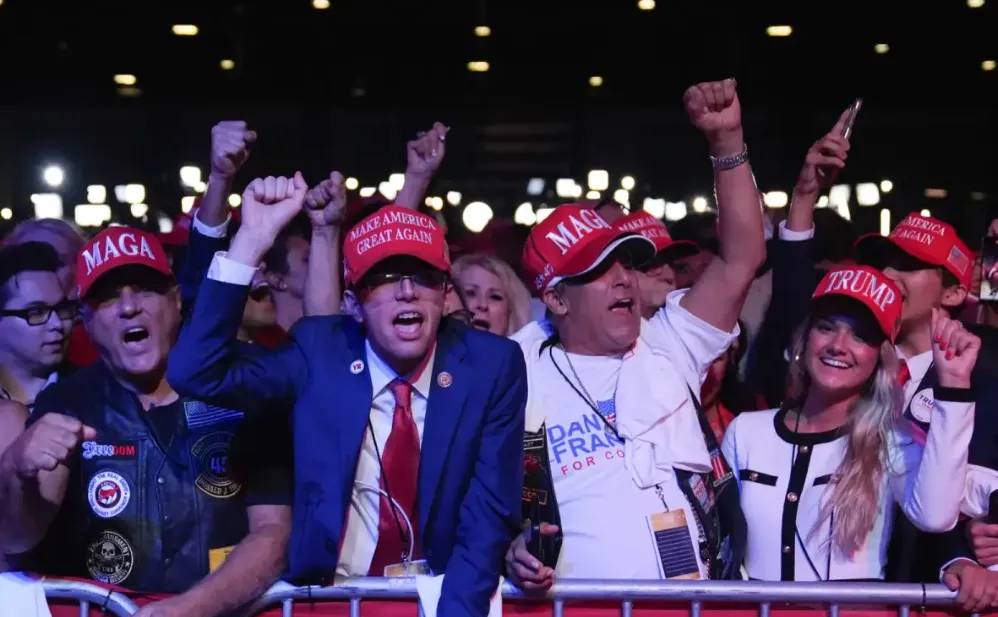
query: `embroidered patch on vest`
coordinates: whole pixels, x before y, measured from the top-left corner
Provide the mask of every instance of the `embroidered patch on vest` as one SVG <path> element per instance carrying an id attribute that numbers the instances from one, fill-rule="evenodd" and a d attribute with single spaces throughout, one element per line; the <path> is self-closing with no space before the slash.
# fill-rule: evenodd
<path id="1" fill-rule="evenodd" d="M 230 471 L 230 458 L 233 435 L 227 432 L 215 432 L 200 438 L 191 449 L 192 458 L 198 462 L 200 471 L 195 481 L 196 486 L 206 494 L 215 498 L 228 498 L 236 495 L 241 490 L 241 484 L 232 479 Z"/>
<path id="2" fill-rule="evenodd" d="M 99 536 L 88 545 L 86 560 L 86 567 L 91 577 L 96 581 L 108 584 L 116 585 L 127 579 L 133 568 L 134 555 L 132 547 L 125 537 L 118 533 L 111 531 L 102 531 Z"/>
<path id="3" fill-rule="evenodd" d="M 244 413 L 212 405 L 206 404 L 200 401 L 184 400 L 184 407 L 188 428 L 192 429 L 197 429 L 217 424 L 228 421 L 241 420 Z"/>
<path id="4" fill-rule="evenodd" d="M 94 513 L 103 518 L 112 518 L 122 513 L 130 502 L 130 486 L 123 476 L 110 471 L 104 471 L 95 474 L 89 483 L 87 491 L 89 504 Z"/>
<path id="5" fill-rule="evenodd" d="M 96 458 L 130 459 L 135 458 L 137 454 L 138 448 L 135 442 L 129 442 L 110 444 L 104 444 L 93 441 L 86 441 L 82 443 L 82 455 L 83 459 L 88 460 Z"/>

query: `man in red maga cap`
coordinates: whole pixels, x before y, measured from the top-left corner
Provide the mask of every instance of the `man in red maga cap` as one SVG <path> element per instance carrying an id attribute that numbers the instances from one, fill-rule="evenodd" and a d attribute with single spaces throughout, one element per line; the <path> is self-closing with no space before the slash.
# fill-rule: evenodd
<path id="1" fill-rule="evenodd" d="M 143 592 L 180 594 L 144 608 L 140 614 L 213 616 L 234 610 L 263 592 L 280 575 L 290 523 L 290 462 L 274 454 L 280 430 L 230 408 L 211 406 L 178 395 L 165 380 L 166 360 L 180 328 L 180 293 L 163 247 L 153 234 L 128 227 L 112 227 L 95 236 L 80 252 L 76 268 L 83 321 L 102 359 L 47 387 L 39 396 L 25 430 L 0 458 L 3 551 L 19 554 L 37 547 L 24 565 L 45 574 L 78 576 Z"/>
<path id="2" fill-rule="evenodd" d="M 441 614 L 486 615 L 499 581 L 502 557 L 519 526 L 523 470 L 523 415 L 527 392 L 523 356 L 515 343 L 441 317 L 451 269 L 443 231 L 433 218 L 398 206 L 383 207 L 359 222 L 346 234 L 343 248 L 346 289 L 359 308 L 354 316 L 305 317 L 291 329 L 292 342 L 268 354 L 243 354 L 234 341 L 250 281 L 280 230 L 301 210 L 307 189 L 299 174 L 294 178 L 255 179 L 243 195 L 243 223 L 228 252 L 215 257 L 189 323 L 170 359 L 169 382 L 180 391 L 220 405 L 248 405 L 271 415 L 284 404 L 293 406 L 296 502 L 289 577 L 297 583 L 328 583 L 337 575 L 355 576 L 444 575 L 438 609 Z"/>

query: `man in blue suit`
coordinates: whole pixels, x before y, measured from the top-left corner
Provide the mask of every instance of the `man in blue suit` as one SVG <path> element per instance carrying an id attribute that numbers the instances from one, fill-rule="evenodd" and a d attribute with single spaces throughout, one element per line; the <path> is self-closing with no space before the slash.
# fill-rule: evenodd
<path id="1" fill-rule="evenodd" d="M 227 253 L 219 253 L 213 261 L 189 321 L 169 358 L 168 379 L 177 391 L 213 403 L 264 411 L 293 406 L 295 477 L 294 522 L 289 555 L 290 578 L 296 582 L 322 585 L 334 576 L 445 574 L 437 613 L 444 615 L 486 615 L 498 582 L 506 548 L 519 530 L 523 468 L 523 430 L 527 390 L 524 360 L 516 343 L 442 319 L 450 265 L 443 231 L 432 218 L 405 208 L 387 206 L 362 221 L 346 235 L 343 249 L 347 291 L 356 301 L 359 315 L 304 318 L 290 331 L 294 340 L 272 353 L 245 355 L 235 340 L 252 275 L 284 225 L 301 209 L 306 187 L 299 173 L 292 179 L 270 177 L 253 181 L 243 195 L 242 224 Z"/>

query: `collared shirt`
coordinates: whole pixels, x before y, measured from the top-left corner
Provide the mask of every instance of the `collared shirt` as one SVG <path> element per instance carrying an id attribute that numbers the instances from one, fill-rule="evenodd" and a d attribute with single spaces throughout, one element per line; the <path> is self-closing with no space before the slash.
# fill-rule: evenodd
<path id="1" fill-rule="evenodd" d="M 367 363 L 370 373 L 374 396 L 370 413 L 370 422 L 359 457 L 348 515 L 336 574 L 340 576 L 367 576 L 378 540 L 379 507 L 381 495 L 378 491 L 381 471 L 379 455 L 383 456 L 386 443 L 391 432 L 395 405 L 394 397 L 388 386 L 398 375 L 378 356 L 367 341 L 365 345 Z M 428 397 L 432 383 L 432 370 L 435 354 L 435 347 L 417 375 L 409 379 L 413 387 L 411 409 L 418 431 L 421 443 L 423 437 Z"/>

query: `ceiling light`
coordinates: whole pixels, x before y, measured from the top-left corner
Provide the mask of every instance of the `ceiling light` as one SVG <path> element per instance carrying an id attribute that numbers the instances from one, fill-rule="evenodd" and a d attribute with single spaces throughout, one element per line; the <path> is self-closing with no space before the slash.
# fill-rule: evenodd
<path id="1" fill-rule="evenodd" d="M 775 37 L 786 37 L 792 35 L 792 27 L 788 25 L 775 25 L 773 26 L 769 26 L 766 31 L 768 36 Z"/>
<path id="2" fill-rule="evenodd" d="M 984 71 L 992 71 L 996 68 L 996 64 L 995 60 L 984 60 L 981 66 Z"/>
<path id="3" fill-rule="evenodd" d="M 603 83 L 603 78 L 600 76 L 593 76 L 589 78 L 589 84 L 593 87 L 600 87 Z"/>
<path id="4" fill-rule="evenodd" d="M 980 8 L 985 4 L 984 0 L 967 0 L 967 6 L 970 8 Z M 0 4 L 2 4 L 2 0 L 0 0 Z"/>
<path id="5" fill-rule="evenodd" d="M 638 7 L 640 10 L 649 11 L 654 9 L 656 5 L 655 0 L 638 0 Z"/>
<path id="6" fill-rule="evenodd" d="M 489 69 L 489 63 L 485 61 L 473 61 L 468 63 L 468 70 L 472 72 L 487 72 Z"/>
<path id="7" fill-rule="evenodd" d="M 224 59 L 220 61 L 220 68 L 223 70 L 230 70 L 234 69 L 235 65 L 234 61 L 230 59 Z"/>
<path id="8" fill-rule="evenodd" d="M 877 54 L 886 54 L 889 50 L 889 45 L 885 43 L 880 43 L 875 45 L 875 50 Z"/>
<path id="9" fill-rule="evenodd" d="M 198 34 L 198 28 L 196 25 L 186 24 L 180 25 L 173 25 L 172 28 L 173 33 L 178 36 L 194 36 Z"/>
<path id="10" fill-rule="evenodd" d="M 135 76 L 130 74 L 115 74 L 114 77 L 114 82 L 119 85 L 130 86 L 135 85 L 136 81 L 137 81 Z"/>
<path id="11" fill-rule="evenodd" d="M 488 26 L 477 26 L 474 30 L 476 36 L 481 37 L 487 37 L 491 35 L 491 28 Z"/>
<path id="12" fill-rule="evenodd" d="M 315 9 L 319 9 L 322 10 L 327 9 L 331 6 L 329 0 L 313 0 L 312 4 Z"/>

